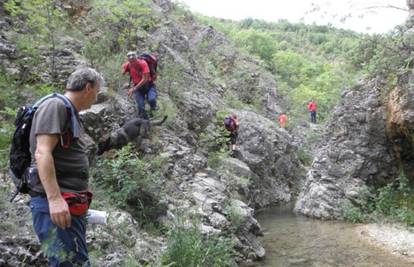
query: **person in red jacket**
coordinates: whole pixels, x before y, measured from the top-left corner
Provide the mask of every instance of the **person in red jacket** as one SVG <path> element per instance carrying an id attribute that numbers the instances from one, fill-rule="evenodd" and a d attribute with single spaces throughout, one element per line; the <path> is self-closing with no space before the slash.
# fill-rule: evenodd
<path id="1" fill-rule="evenodd" d="M 308 111 L 310 112 L 311 122 L 312 123 L 316 123 L 316 119 L 317 105 L 316 103 L 313 99 L 309 102 L 308 107 Z"/>
<path id="2" fill-rule="evenodd" d="M 278 120 L 279 124 L 281 128 L 285 128 L 286 127 L 287 119 L 287 115 L 285 113 L 281 113 L 281 115 L 279 115 Z"/>
<path id="3" fill-rule="evenodd" d="M 128 96 L 134 96 L 136 102 L 138 107 L 138 117 L 145 119 L 149 118 L 145 110 L 145 99 L 147 99 L 149 103 L 152 111 L 156 109 L 156 102 L 157 94 L 154 86 L 149 86 L 151 81 L 150 74 L 150 70 L 148 65 L 146 61 L 138 58 L 135 52 L 128 52 L 127 57 L 129 61 L 122 65 L 123 70 L 123 74 L 129 73 L 133 85 L 128 91 Z"/>

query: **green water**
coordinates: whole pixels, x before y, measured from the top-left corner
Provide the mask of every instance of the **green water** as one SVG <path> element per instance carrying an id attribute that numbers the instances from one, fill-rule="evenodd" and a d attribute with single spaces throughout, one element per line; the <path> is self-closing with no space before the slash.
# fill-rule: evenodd
<path id="1" fill-rule="evenodd" d="M 348 223 L 328 221 L 322 221 L 296 215 L 292 212 L 292 208 L 288 206 L 269 209 L 259 213 L 257 217 L 264 231 L 264 236 L 260 239 L 266 250 L 266 260 L 258 265 L 260 266 L 277 267 L 414 267 L 414 263 L 410 262 L 386 252 L 378 248 L 370 246 L 365 242 L 359 239 L 355 229 L 356 226 Z"/>

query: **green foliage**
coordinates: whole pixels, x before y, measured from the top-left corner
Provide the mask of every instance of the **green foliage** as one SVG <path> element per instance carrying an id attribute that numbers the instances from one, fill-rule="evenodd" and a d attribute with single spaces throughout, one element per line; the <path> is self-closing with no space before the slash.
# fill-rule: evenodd
<path id="1" fill-rule="evenodd" d="M 122 266 L 125 267 L 140 267 L 145 266 L 141 264 L 137 258 L 136 260 L 136 257 L 132 255 L 127 255 L 125 258 L 125 259 Z"/>
<path id="2" fill-rule="evenodd" d="M 404 173 L 401 173 L 395 183 L 389 184 L 380 190 L 377 201 L 377 210 L 382 214 L 395 220 L 406 223 L 407 225 L 414 226 L 414 187 L 409 182 L 407 178 Z"/>
<path id="3" fill-rule="evenodd" d="M 54 0 L 10 0 L 5 3 L 5 7 L 13 17 L 23 17 L 25 20 L 25 26 L 29 29 L 28 33 L 22 34 L 24 36 L 19 36 L 21 40 L 18 45 L 22 52 L 33 56 L 37 54 L 32 48 L 40 45 L 47 46 L 51 53 L 51 59 L 50 72 L 53 78 L 56 76 L 55 51 L 57 45 L 56 40 L 59 32 L 63 32 L 63 25 L 66 18 L 65 13 L 58 6 L 61 2 Z M 17 25 L 17 31 L 20 31 L 19 27 L 23 25 Z"/>
<path id="4" fill-rule="evenodd" d="M 9 159 L 8 154 L 9 156 L 10 143 L 13 135 L 14 129 L 14 125 L 9 122 L 5 121 L 1 124 L 0 129 L 0 169 L 1 173 L 7 173 L 8 161 Z"/>
<path id="5" fill-rule="evenodd" d="M 81 31 L 72 29 L 71 34 L 76 36 L 76 38 L 83 39 L 84 47 L 82 51 L 83 56 L 87 59 L 90 65 L 103 73 L 108 87 L 117 89 L 121 88 L 127 79 L 121 75 L 121 66 L 126 60 L 126 52 L 138 49 L 137 45 L 138 41 L 137 30 L 143 30 L 138 33 L 145 36 L 138 36 L 145 39 L 147 32 L 152 29 L 158 22 L 157 18 L 151 13 L 150 5 L 150 1 L 146 0 L 125 0 L 121 1 L 113 0 L 103 0 L 101 1 L 94 1 L 93 8 L 83 20 L 70 26 L 82 29 Z"/>
<path id="6" fill-rule="evenodd" d="M 184 70 L 182 66 L 178 64 L 171 59 L 166 58 L 163 62 L 162 67 L 160 79 L 157 79 L 157 88 L 166 92 L 171 100 L 176 104 L 180 104 L 181 100 L 181 96 L 184 92 L 183 88 L 186 88 L 185 83 L 187 82 L 183 79 L 178 79 L 176 78 L 181 77 Z"/>
<path id="7" fill-rule="evenodd" d="M 238 97 L 235 93 L 229 90 L 227 91 L 226 91 L 223 97 L 225 102 L 228 107 L 236 109 L 241 109 L 245 107 L 245 105 Z"/>
<path id="8" fill-rule="evenodd" d="M 208 155 L 207 163 L 210 168 L 214 169 L 218 169 L 223 163 L 223 159 L 228 156 L 228 152 L 226 150 L 222 149 L 221 150 L 214 152 L 210 152 Z"/>
<path id="9" fill-rule="evenodd" d="M 33 90 L 37 98 L 41 98 L 41 97 L 45 96 L 54 92 L 56 92 L 56 88 L 53 85 L 49 84 L 38 84 L 33 86 Z"/>
<path id="10" fill-rule="evenodd" d="M 398 222 L 401 222 L 409 226 L 414 226 L 414 187 L 408 180 L 404 173 L 402 171 L 398 178 L 393 182 L 378 190 L 376 195 L 367 194 L 362 196 L 360 205 L 357 207 L 350 205 L 344 208 L 344 218 L 353 222 L 364 222 L 370 220 L 378 220 L 382 218 Z"/>
<path id="11" fill-rule="evenodd" d="M 2 122 L 0 125 L 0 173 L 7 173 L 8 161 L 9 150 L 10 144 L 14 130 L 14 126 L 13 121 L 16 115 L 17 109 L 20 99 L 18 92 L 21 89 L 17 82 L 13 77 L 6 75 L 4 71 L 0 67 L 0 119 Z"/>
<path id="12" fill-rule="evenodd" d="M 189 222 L 185 223 L 182 219 L 176 222 L 171 228 L 167 235 L 167 248 L 163 256 L 163 263 L 169 266 L 183 267 L 192 266 L 206 267 L 215 266 L 236 266 L 232 259 L 233 253 L 232 244 L 226 239 L 214 236 L 205 236 L 200 232 L 198 224 L 194 222 Z"/>
<path id="13" fill-rule="evenodd" d="M 350 63 L 356 68 L 361 69 L 365 73 L 372 76 L 376 75 L 380 75 L 385 78 L 387 78 L 395 73 L 407 68 L 412 67 L 413 56 L 411 52 L 413 47 L 413 42 L 405 39 L 405 37 L 410 36 L 410 33 L 404 32 L 405 29 L 397 28 L 394 32 L 388 35 L 366 35 L 357 43 L 353 49 L 348 52 Z"/>
<path id="14" fill-rule="evenodd" d="M 127 204 L 127 200 L 131 198 L 137 190 L 142 190 L 157 195 L 161 193 L 161 182 L 162 174 L 161 170 L 164 162 L 163 158 L 148 156 L 140 158 L 138 154 L 131 149 L 133 148 L 129 145 L 117 151 L 115 159 L 98 159 L 94 175 L 98 187 L 104 189 L 110 201 L 118 207 L 124 209 L 128 208 Z M 134 207 L 133 214 L 139 217 L 141 223 L 149 223 L 148 218 L 152 209 L 141 206 Z"/>
<path id="15" fill-rule="evenodd" d="M 313 160 L 313 158 L 311 154 L 303 149 L 299 148 L 297 153 L 299 160 L 306 166 L 310 166 Z"/>
<path id="16" fill-rule="evenodd" d="M 25 60 L 28 64 L 33 65 L 39 64 L 41 62 L 41 58 L 39 52 L 39 51 L 34 44 L 37 43 L 36 38 L 32 35 L 26 35 L 20 34 L 12 37 L 12 41 L 16 44 L 17 49 L 23 53 L 28 56 Z"/>
<path id="17" fill-rule="evenodd" d="M 214 168 L 218 168 L 221 164 L 223 158 L 226 154 L 227 148 L 226 142 L 227 144 L 229 132 L 225 129 L 224 124 L 224 118 L 229 115 L 229 111 L 223 110 L 217 112 L 215 117 L 213 118 L 212 123 L 214 125 L 212 129 L 208 128 L 206 132 L 201 133 L 199 137 L 199 146 L 206 147 L 209 154 L 208 157 L 208 163 L 210 167 Z"/>
<path id="18" fill-rule="evenodd" d="M 189 20 L 193 20 L 193 17 L 192 12 L 189 11 L 188 8 L 185 4 L 178 2 L 176 2 L 173 7 L 172 12 L 171 14 L 175 21 L 177 21 L 184 22 Z"/>
<path id="19" fill-rule="evenodd" d="M 121 75 L 121 67 L 125 60 L 125 56 L 126 55 L 118 53 L 120 54 L 114 54 L 109 56 L 104 59 L 100 57 L 103 62 L 100 63 L 98 68 L 102 71 L 101 72 L 105 78 L 105 82 L 106 84 L 109 88 L 122 89 L 125 82 L 129 80 L 129 78 L 130 77 Z"/>
<path id="20" fill-rule="evenodd" d="M 271 62 L 272 56 L 276 51 L 276 46 L 274 45 L 274 41 L 270 33 L 250 29 L 248 30 L 239 31 L 237 34 L 233 34 L 235 43 L 239 44 L 242 47 L 248 51 L 251 55 L 255 55 L 266 62 Z"/>
<path id="21" fill-rule="evenodd" d="M 114 33 L 108 31 L 105 35 L 101 36 L 90 36 L 84 39 L 84 44 L 85 42 L 84 48 L 82 52 L 83 56 L 88 60 L 90 65 L 95 68 L 99 68 L 101 64 L 105 64 L 111 56 L 111 48 L 113 44 Z M 118 76 L 120 71 L 120 65 L 116 65 L 118 68 Z M 108 78 L 105 74 L 106 81 Z M 125 55 L 123 55 L 123 59 L 125 59 Z"/>
<path id="22" fill-rule="evenodd" d="M 18 84 L 16 80 L 7 75 L 6 75 L 4 71 L 0 71 L 0 110 L 2 110 L 6 108 L 6 107 L 11 108 L 13 109 L 17 107 L 18 103 L 18 93 L 17 95 L 18 88 Z"/>
<path id="23" fill-rule="evenodd" d="M 136 39 L 136 29 L 141 28 L 147 31 L 154 27 L 158 21 L 152 14 L 149 5 L 150 1 L 146 0 L 123 0 L 121 4 L 120 2 L 115 0 L 103 0 L 94 2 L 94 8 L 91 13 L 91 18 L 97 27 L 106 27 L 113 30 L 112 33 L 114 36 L 116 41 L 115 45 L 112 49 L 119 47 L 118 51 L 124 52 L 128 50 L 132 50 L 136 49 L 137 40 Z"/>
<path id="24" fill-rule="evenodd" d="M 373 213 L 374 213 L 376 208 L 375 206 L 376 200 L 375 195 L 370 192 L 366 190 L 366 191 L 361 192 L 361 195 L 359 199 L 359 206 L 355 206 L 350 203 L 346 203 L 343 210 L 343 215 L 344 219 L 350 221 L 354 223 L 360 223 L 369 221 L 374 219 Z"/>
<path id="25" fill-rule="evenodd" d="M 244 218 L 243 214 L 240 213 L 230 204 L 226 206 L 225 211 L 226 217 L 229 221 L 231 225 L 231 230 L 235 232 L 237 232 L 240 228 L 245 222 L 245 218 Z"/>
<path id="26" fill-rule="evenodd" d="M 362 213 L 360 209 L 359 208 L 349 204 L 344 207 L 343 213 L 343 217 L 344 219 L 353 223 L 360 223 L 367 222 L 368 218 L 367 219 L 367 214 Z"/>

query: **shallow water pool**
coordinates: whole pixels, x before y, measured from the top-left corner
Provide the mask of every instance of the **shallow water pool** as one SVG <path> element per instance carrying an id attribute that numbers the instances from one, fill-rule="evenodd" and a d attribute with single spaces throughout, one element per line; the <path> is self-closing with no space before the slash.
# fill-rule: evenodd
<path id="1" fill-rule="evenodd" d="M 384 251 L 380 249 L 369 245 L 364 241 L 359 239 L 355 229 L 355 225 L 347 223 L 335 221 L 322 221 L 301 216 L 294 214 L 291 206 L 282 206 L 264 210 L 256 215 L 264 231 L 264 236 L 260 239 L 266 250 L 266 258 L 264 262 L 260 263 L 260 266 L 277 267 L 392 267 L 414 267 L 414 263 L 408 262 L 401 258 Z"/>

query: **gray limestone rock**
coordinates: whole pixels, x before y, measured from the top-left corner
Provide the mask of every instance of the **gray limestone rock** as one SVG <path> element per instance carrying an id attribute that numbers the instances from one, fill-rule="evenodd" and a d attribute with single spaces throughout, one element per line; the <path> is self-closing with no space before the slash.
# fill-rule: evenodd
<path id="1" fill-rule="evenodd" d="M 397 171 L 396 157 L 388 140 L 386 129 L 387 110 L 381 103 L 381 94 L 374 85 L 378 83 L 374 80 L 364 86 L 344 93 L 341 103 L 334 110 L 334 116 L 327 126 L 323 138 L 326 142 L 321 146 L 306 177 L 306 183 L 296 202 L 295 211 L 312 217 L 333 219 L 342 217 L 343 209 L 350 203 L 357 204 L 363 193 L 392 180 L 396 177 Z"/>

